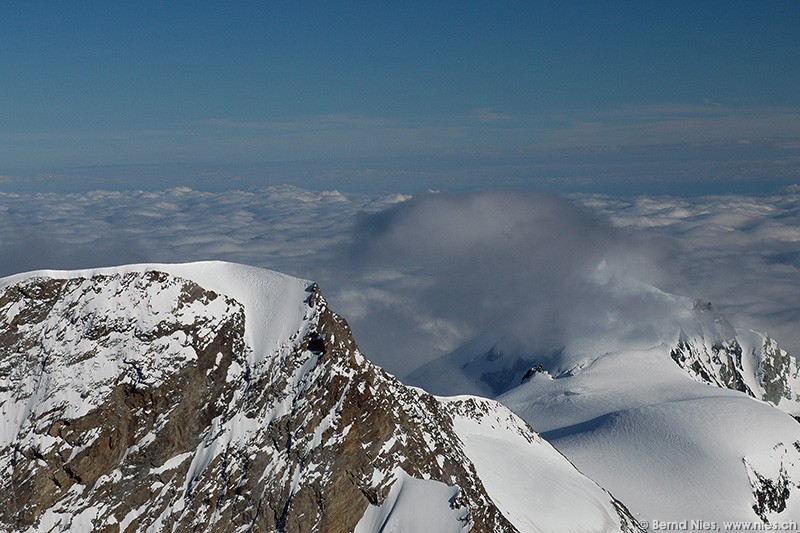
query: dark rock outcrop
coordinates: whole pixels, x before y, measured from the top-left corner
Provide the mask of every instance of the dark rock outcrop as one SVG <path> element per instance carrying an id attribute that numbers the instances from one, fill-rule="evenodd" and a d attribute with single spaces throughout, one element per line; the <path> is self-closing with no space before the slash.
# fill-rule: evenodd
<path id="1" fill-rule="evenodd" d="M 254 354 L 245 329 L 247 308 L 233 298 L 205 289 L 194 282 L 155 269 L 63 279 L 29 278 L 7 287 L 0 297 L 0 410 L 4 424 L 0 452 L 0 529 L 127 531 L 259 531 L 268 532 L 353 531 L 368 506 L 383 503 L 400 468 L 414 478 L 434 480 L 459 489 L 450 506 L 465 509 L 464 526 L 478 532 L 516 531 L 488 494 L 454 429 L 451 411 L 433 396 L 402 384 L 362 356 L 345 321 L 329 310 L 316 285 L 308 286 L 304 317 L 274 353 Z M 621 530 L 635 529 L 629 513 L 620 511 Z"/>
<path id="2" fill-rule="evenodd" d="M 696 322 L 690 330 L 681 330 L 677 343 L 670 353 L 673 360 L 695 380 L 716 386 L 740 391 L 752 397 L 769 402 L 790 413 L 800 412 L 800 369 L 796 358 L 779 347 L 776 341 L 768 336 L 761 336 L 753 332 L 748 332 L 748 342 L 744 343 L 731 324 L 707 302 L 696 302 L 693 309 Z"/>

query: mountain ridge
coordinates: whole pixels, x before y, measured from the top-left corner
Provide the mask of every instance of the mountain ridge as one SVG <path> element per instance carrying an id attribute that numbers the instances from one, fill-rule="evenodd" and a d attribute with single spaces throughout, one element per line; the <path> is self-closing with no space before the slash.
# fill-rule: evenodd
<path id="1" fill-rule="evenodd" d="M 747 330 L 741 333 L 706 301 L 673 298 L 679 306 L 667 326 L 647 323 L 658 318 L 642 316 L 640 328 L 668 333 L 662 338 L 624 343 L 615 350 L 592 349 L 590 342 L 565 340 L 565 348 L 536 352 L 534 343 L 517 338 L 512 331 L 489 331 L 411 373 L 404 379 L 438 394 L 472 393 L 490 395 L 520 415 L 581 470 L 625 501 L 638 516 L 674 522 L 694 518 L 720 523 L 732 519 L 770 522 L 800 519 L 800 427 L 797 423 L 799 384 L 797 358 L 781 349 L 773 338 Z M 492 381 L 500 375 L 506 383 Z"/>
<path id="2" fill-rule="evenodd" d="M 362 355 L 345 321 L 329 309 L 317 284 L 262 270 L 222 263 L 186 265 L 140 265 L 70 272 L 39 271 L 0 280 L 0 394 L 4 441 L 0 449 L 1 525 L 15 531 L 43 531 L 60 528 L 112 531 L 192 529 L 250 531 L 369 531 L 412 524 L 415 516 L 402 502 L 430 500 L 427 518 L 453 531 L 532 531 L 543 520 L 573 521 L 585 529 L 629 531 L 639 530 L 626 507 L 582 474 L 520 419 L 495 402 L 471 398 L 440 400 L 421 390 L 405 386 Z M 488 462 L 497 461 L 509 472 L 515 469 L 504 457 L 490 455 L 479 439 L 487 432 L 534 477 L 516 477 L 515 486 L 532 501 L 543 498 L 565 474 L 583 495 L 567 509 L 524 506 L 496 482 L 485 481 Z"/>

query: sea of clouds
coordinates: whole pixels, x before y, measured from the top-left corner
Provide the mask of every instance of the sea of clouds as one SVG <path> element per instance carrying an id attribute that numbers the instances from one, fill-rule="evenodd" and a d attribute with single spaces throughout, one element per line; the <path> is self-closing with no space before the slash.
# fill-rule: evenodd
<path id="1" fill-rule="evenodd" d="M 365 354 L 399 376 L 493 328 L 509 328 L 536 349 L 554 348 L 577 338 L 594 339 L 600 349 L 620 340 L 647 343 L 677 335 L 674 295 L 709 300 L 737 326 L 770 334 L 794 354 L 800 352 L 800 191 L 796 186 L 777 196 L 625 197 L 574 194 L 568 198 L 539 193 L 479 192 L 459 194 L 431 193 L 418 196 L 350 194 L 282 186 L 246 191 L 203 192 L 181 187 L 159 191 L 99 191 L 77 194 L 37 193 L 0 193 L 0 275 L 45 268 L 68 269 L 146 262 L 183 262 L 218 259 L 265 267 L 320 282 L 332 308 L 348 319 Z"/>

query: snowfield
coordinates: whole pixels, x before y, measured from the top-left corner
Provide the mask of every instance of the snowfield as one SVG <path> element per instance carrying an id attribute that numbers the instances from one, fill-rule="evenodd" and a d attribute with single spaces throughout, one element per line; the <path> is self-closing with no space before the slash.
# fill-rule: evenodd
<path id="1" fill-rule="evenodd" d="M 580 531 L 610 531 L 619 529 L 618 502 L 612 502 L 608 493 L 573 467 L 566 458 L 546 441 L 538 437 L 531 439 L 523 421 L 509 412 L 499 403 L 467 396 L 438 399 L 455 408 L 454 427 L 489 494 L 516 528 L 521 532 Z M 459 416 L 459 403 L 475 403 L 481 406 L 481 416 Z"/>
<path id="2" fill-rule="evenodd" d="M 582 472 L 621 499 L 640 520 L 675 522 L 698 520 L 710 522 L 800 520 L 800 424 L 791 414 L 797 413 L 800 400 L 800 373 L 797 358 L 779 347 L 776 340 L 749 330 L 739 333 L 711 304 L 635 286 L 635 293 L 661 301 L 668 312 L 660 322 L 646 315 L 627 328 L 651 332 L 647 338 L 622 336 L 614 343 L 612 327 L 597 340 L 586 334 L 564 339 L 563 347 L 539 352 L 510 329 L 488 330 L 452 352 L 427 363 L 408 375 L 406 381 L 437 394 L 471 393 L 492 396 L 518 414 L 571 461 Z"/>
<path id="3" fill-rule="evenodd" d="M 727 521 L 759 519 L 752 507 L 759 502 L 754 492 L 755 470 L 781 487 L 782 475 L 789 493 L 782 512 L 765 512 L 763 517 L 773 520 L 800 520 L 800 460 L 800 423 L 773 406 L 735 391 L 695 382 L 669 358 L 669 346 L 662 345 L 648 350 L 619 352 L 605 355 L 577 372 L 554 379 L 545 374 L 537 374 L 529 381 L 497 398 L 520 415 L 573 462 L 578 469 L 614 493 L 642 520 L 680 521 L 685 520 Z"/>
<path id="4" fill-rule="evenodd" d="M 442 533 L 466 533 L 471 529 L 466 519 L 466 509 L 452 509 L 450 504 L 460 492 L 457 487 L 451 487 L 437 481 L 416 479 L 410 476 L 401 469 L 397 469 L 394 473 L 395 481 L 386 500 L 379 506 L 369 506 L 353 532 L 362 533 L 405 531 L 434 531 Z"/>

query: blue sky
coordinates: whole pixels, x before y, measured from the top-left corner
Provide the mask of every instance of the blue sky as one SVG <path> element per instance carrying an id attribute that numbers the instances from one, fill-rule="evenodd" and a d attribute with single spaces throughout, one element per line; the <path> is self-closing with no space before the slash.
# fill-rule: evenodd
<path id="1" fill-rule="evenodd" d="M 663 193 L 773 191 L 800 180 L 800 3 L 793 1 L 626 2 L 503 2 L 8 2 L 0 10 L 0 187 L 10 189 L 160 188 L 165 184 L 217 189 L 287 182 L 318 188 L 409 190 L 504 188 Z"/>

